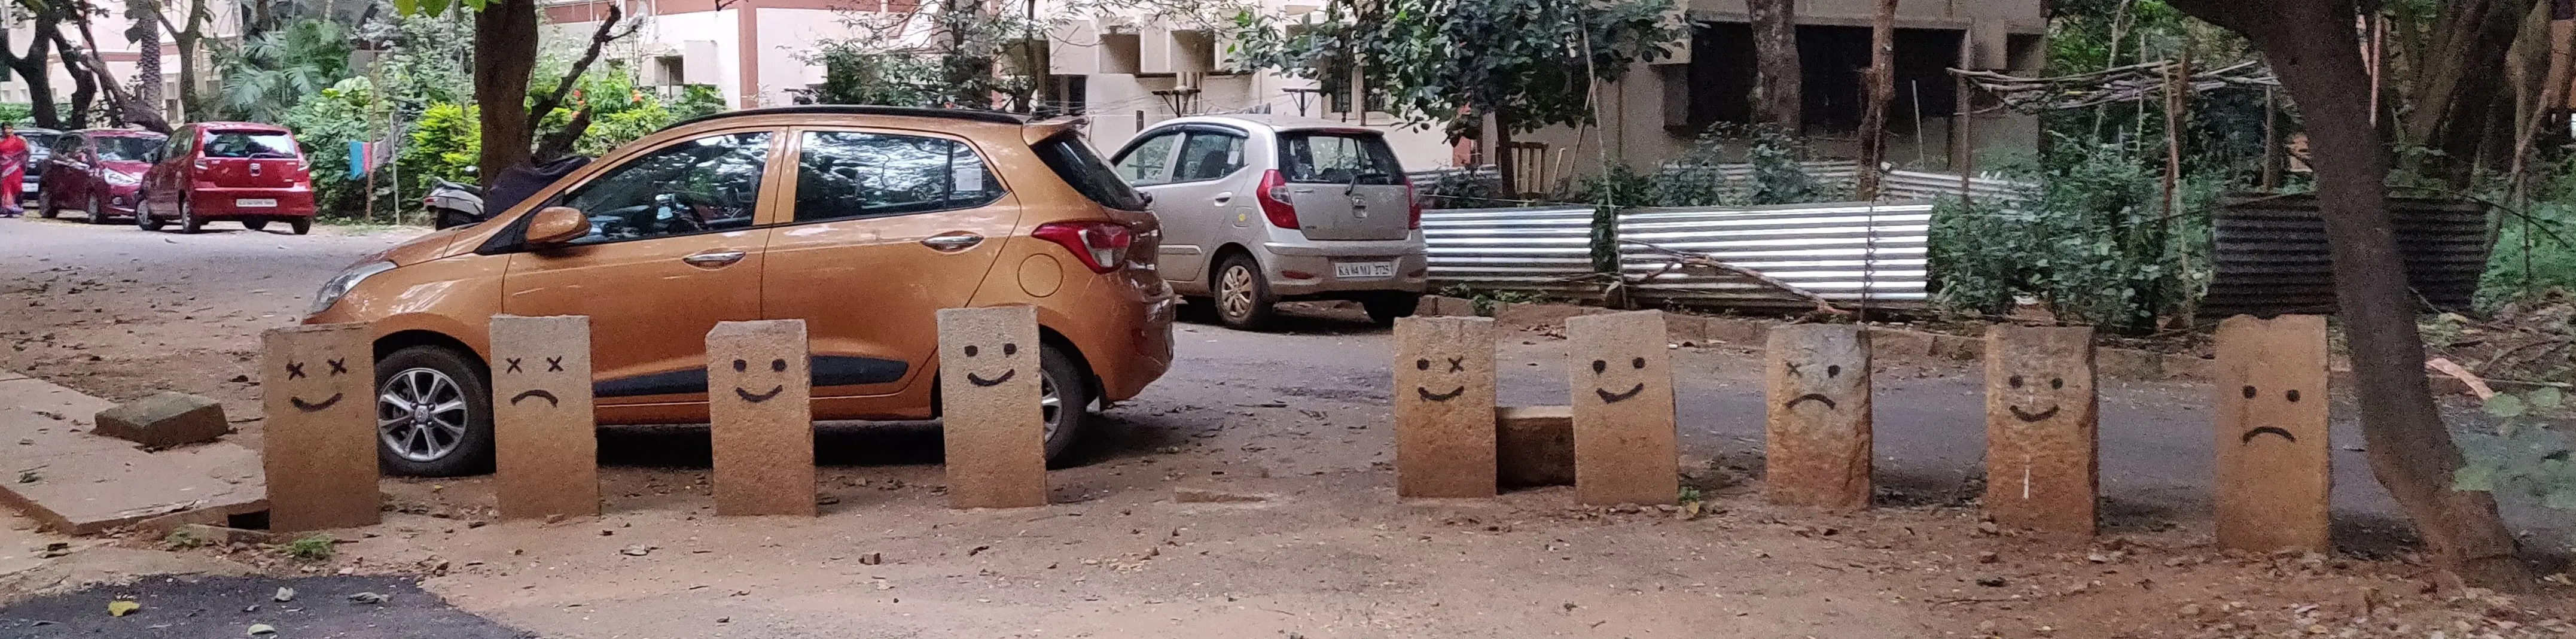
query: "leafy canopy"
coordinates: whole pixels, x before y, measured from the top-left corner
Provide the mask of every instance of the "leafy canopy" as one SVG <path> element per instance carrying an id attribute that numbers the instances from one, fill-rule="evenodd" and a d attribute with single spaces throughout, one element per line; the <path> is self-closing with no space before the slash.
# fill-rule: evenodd
<path id="1" fill-rule="evenodd" d="M 1322 80 L 1325 90 L 1348 93 L 1349 69 L 1356 60 L 1367 87 L 1386 93 L 1389 111 L 1422 120 L 1462 118 L 1461 110 L 1495 115 L 1509 131 L 1528 131 L 1551 125 L 1589 123 L 1593 120 L 1593 83 L 1619 80 L 1635 62 L 1662 59 L 1683 35 L 1671 0 L 1603 0 L 1591 3 L 1551 0 L 1332 0 L 1323 11 L 1287 25 L 1250 11 L 1237 15 L 1239 68 L 1273 68 L 1293 77 Z"/>

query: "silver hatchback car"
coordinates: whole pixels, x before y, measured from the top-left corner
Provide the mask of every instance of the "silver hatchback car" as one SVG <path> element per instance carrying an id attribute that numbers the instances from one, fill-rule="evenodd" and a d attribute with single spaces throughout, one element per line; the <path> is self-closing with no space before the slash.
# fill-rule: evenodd
<path id="1" fill-rule="evenodd" d="M 1381 325 L 1412 313 L 1427 286 L 1427 265 L 1418 198 L 1381 132 L 1326 121 L 1259 115 L 1191 116 L 1163 122 L 1139 134 L 1112 157 L 1117 173 L 1154 199 L 1151 207 L 1163 226 L 1158 271 L 1176 292 L 1196 302 L 1212 302 L 1220 321 L 1235 328 L 1259 328 L 1272 318 L 1277 301 L 1329 299 L 1358 301 Z"/>

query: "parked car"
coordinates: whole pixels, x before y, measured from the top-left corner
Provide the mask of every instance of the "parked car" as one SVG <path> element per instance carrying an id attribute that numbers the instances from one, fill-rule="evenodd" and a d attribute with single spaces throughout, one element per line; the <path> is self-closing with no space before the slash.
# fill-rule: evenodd
<path id="1" fill-rule="evenodd" d="M 39 196 L 41 176 L 48 164 L 51 148 L 63 133 L 56 130 L 32 127 L 16 127 L 15 132 L 28 142 L 30 154 L 22 188 L 22 202 Z"/>
<path id="2" fill-rule="evenodd" d="M 446 476 L 485 469 L 493 452 L 489 374 L 490 352 L 487 321 L 493 314 L 589 316 L 599 424 L 699 423 L 708 419 L 705 334 L 720 321 L 803 319 L 810 334 L 813 417 L 824 420 L 931 418 L 936 414 L 938 308 L 1034 305 L 1044 336 L 1039 351 L 1046 453 L 1058 457 L 1089 421 L 1087 409 L 1133 397 L 1167 370 L 1172 358 L 1171 322 L 1178 301 L 1153 271 L 1158 224 L 1135 193 L 1082 140 L 1073 120 L 1030 123 L 997 113 L 883 107 L 805 106 L 728 112 L 678 123 L 607 154 L 482 223 L 436 231 L 364 259 L 322 286 L 304 323 L 367 322 L 376 336 L 380 457 L 396 474 Z"/>
<path id="3" fill-rule="evenodd" d="M 280 126 L 240 122 L 207 122 L 187 124 L 175 131 L 156 163 L 146 172 L 135 218 L 142 229 L 155 230 L 175 221 L 183 233 L 197 233 L 209 221 L 237 221 L 250 230 L 262 230 L 271 222 L 284 221 L 296 235 L 308 234 L 315 214 L 315 201 L 304 155 L 291 132 Z"/>
<path id="4" fill-rule="evenodd" d="M 151 158 L 166 144 L 167 136 L 148 131 L 129 129 L 87 129 L 60 136 L 52 147 L 35 208 L 40 217 L 51 218 L 65 205 L 79 207 L 89 224 L 106 224 L 114 217 L 132 216 L 142 176 L 151 165 Z"/>
<path id="5" fill-rule="evenodd" d="M 1356 300 L 1381 325 L 1413 312 L 1428 283 L 1425 244 L 1420 229 L 1420 205 L 1402 167 L 1380 132 L 1324 121 L 1262 115 L 1229 115 L 1176 118 L 1140 133 L 1114 156 L 1113 165 L 1130 184 L 1153 197 L 1153 208 L 1165 230 L 1158 261 L 1161 274 L 1180 295 L 1211 304 L 1222 323 L 1238 328 L 1257 328 L 1271 321 L 1277 301 L 1320 299 Z"/>

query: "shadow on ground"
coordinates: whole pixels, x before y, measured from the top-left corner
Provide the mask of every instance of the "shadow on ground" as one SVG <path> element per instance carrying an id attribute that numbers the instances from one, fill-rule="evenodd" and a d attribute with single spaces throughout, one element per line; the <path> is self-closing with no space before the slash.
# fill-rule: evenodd
<path id="1" fill-rule="evenodd" d="M 403 577 L 333 577 L 304 578 L 160 576 L 121 586 L 102 586 L 29 600 L 0 610 L 0 639 L 86 637 L 109 639 L 246 637 L 254 624 L 265 624 L 276 631 L 264 636 L 282 639 L 321 637 L 340 639 L 515 639 L 536 637 L 454 608 Z M 107 604 L 120 598 L 131 598 L 143 608 L 123 617 L 110 616 Z M 362 592 L 385 596 L 381 603 L 356 603 L 348 598 Z M 274 601 L 282 586 L 297 591 L 292 602 Z"/>

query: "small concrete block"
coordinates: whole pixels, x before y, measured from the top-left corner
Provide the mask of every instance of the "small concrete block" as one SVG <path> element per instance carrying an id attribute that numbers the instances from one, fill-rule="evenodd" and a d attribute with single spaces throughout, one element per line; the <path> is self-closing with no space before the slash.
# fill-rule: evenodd
<path id="1" fill-rule="evenodd" d="M 1634 311 L 1572 317 L 1567 320 L 1567 352 L 1577 476 L 1576 501 L 1589 505 L 1670 504 L 1678 500 L 1678 452 L 1673 382 L 1662 312 Z"/>
<path id="2" fill-rule="evenodd" d="M 1607 309 L 1564 303 L 1525 303 L 1521 304 L 1497 304 L 1493 316 L 1500 330 L 1527 330 L 1562 325 L 1570 318 L 1574 317 L 1609 313 L 1614 312 Z"/>
<path id="3" fill-rule="evenodd" d="M 163 392 L 96 413 L 94 432 L 99 435 L 135 442 L 146 448 L 157 449 L 213 441 L 230 431 L 220 402 L 212 399 L 179 392 Z"/>
<path id="4" fill-rule="evenodd" d="M 1773 328 L 1766 347 L 1766 496 L 1773 504 L 1840 509 L 1863 509 L 1871 505 L 1872 427 L 1870 340 L 1854 325 L 1808 324 Z"/>
<path id="5" fill-rule="evenodd" d="M 2283 315 L 2270 320 L 2241 315 L 2222 320 L 2215 335 L 2217 377 L 2214 381 L 2216 417 L 2216 527 L 2221 546 L 2259 552 L 2290 550 L 2324 552 L 2330 548 L 2330 466 L 2326 320 L 2317 315 Z"/>
<path id="6" fill-rule="evenodd" d="M 2178 353 L 2165 355 L 2159 367 L 2166 377 L 2172 379 L 2191 379 L 2204 380 L 2213 378 L 2216 368 L 2215 360 L 2191 354 Z"/>
<path id="7" fill-rule="evenodd" d="M 1749 345 L 1764 342 L 1772 324 L 1759 320 L 1724 317 L 1712 317 L 1702 319 L 1703 336 L 1709 340 L 1741 345 Z"/>
<path id="8" fill-rule="evenodd" d="M 719 322 L 707 335 L 712 480 L 717 515 L 816 515 L 817 491 L 810 398 L 810 367 L 807 331 L 802 320 Z"/>
<path id="9" fill-rule="evenodd" d="M 979 308 L 954 308 L 937 310 L 947 497 L 951 508 L 1018 508 L 1046 506 L 1047 480 L 1041 386 L 1041 344 L 1035 307 L 1022 305 Z"/>
<path id="10" fill-rule="evenodd" d="M 490 318 L 490 347 L 496 363 L 492 368 L 497 499 L 502 519 L 545 518 L 551 516 L 595 516 L 601 512 L 592 375 L 590 321 L 587 316 L 524 317 L 503 315 Z"/>
<path id="11" fill-rule="evenodd" d="M 1571 406 L 1495 407 L 1497 484 L 1504 488 L 1570 485 L 1576 482 L 1573 431 L 1573 415 Z"/>
<path id="12" fill-rule="evenodd" d="M 1926 332 L 1902 329 L 1873 328 L 1868 330 L 1870 336 L 1868 342 L 1874 358 L 1897 361 L 1910 361 L 1929 357 L 1933 349 L 1933 335 Z"/>
<path id="13" fill-rule="evenodd" d="M 2060 536 L 2090 537 L 2096 533 L 2096 501 L 2098 493 L 2098 408 L 2090 327 L 2030 327 L 1999 325 L 1988 328 L 1986 356 L 1988 472 L 1984 506 L 1998 524 Z"/>
<path id="14" fill-rule="evenodd" d="M 1981 359 L 1984 355 L 1985 347 L 1985 340 L 1978 337 L 1931 333 L 1931 355 L 1936 358 L 1960 361 L 1972 361 Z"/>
<path id="15" fill-rule="evenodd" d="M 1399 318 L 1394 325 L 1393 401 L 1397 455 L 1397 488 L 1399 497 L 1461 498 L 1490 497 L 1496 493 L 1496 465 L 1494 320 L 1480 317 L 1440 317 L 1436 318 Z"/>
<path id="16" fill-rule="evenodd" d="M 1423 317 L 1443 317 L 1476 316 L 1473 300 L 1446 296 L 1428 295 L 1421 298 L 1416 315 Z"/>
<path id="17" fill-rule="evenodd" d="M 260 369 L 263 389 L 264 467 L 272 531 L 291 532 L 372 525 L 380 522 L 379 470 L 371 332 L 364 324 L 323 324 L 274 329 L 264 332 Z"/>

